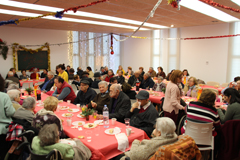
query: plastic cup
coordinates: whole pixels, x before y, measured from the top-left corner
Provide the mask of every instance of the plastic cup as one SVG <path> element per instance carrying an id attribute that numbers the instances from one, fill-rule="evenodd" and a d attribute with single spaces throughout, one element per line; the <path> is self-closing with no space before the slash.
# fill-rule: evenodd
<path id="1" fill-rule="evenodd" d="M 86 132 L 87 142 L 91 142 L 92 136 L 92 131 L 86 131 L 85 134 Z"/>
<path id="2" fill-rule="evenodd" d="M 67 100 L 67 103 L 70 104 L 71 102 L 71 100 Z"/>
<path id="3" fill-rule="evenodd" d="M 130 122 L 130 118 L 125 118 L 124 120 L 127 128 L 128 126 L 129 128 Z"/>
<path id="4" fill-rule="evenodd" d="M 115 125 L 117 119 L 116 118 L 112 118 L 111 121 L 112 121 L 112 125 Z"/>
<path id="5" fill-rule="evenodd" d="M 126 130 L 127 136 L 130 136 L 132 128 L 131 130 L 131 128 L 127 128 Z"/>
<path id="6" fill-rule="evenodd" d="M 72 122 L 72 118 L 71 117 L 67 117 L 66 123 L 67 121 L 67 126 L 70 127 Z"/>

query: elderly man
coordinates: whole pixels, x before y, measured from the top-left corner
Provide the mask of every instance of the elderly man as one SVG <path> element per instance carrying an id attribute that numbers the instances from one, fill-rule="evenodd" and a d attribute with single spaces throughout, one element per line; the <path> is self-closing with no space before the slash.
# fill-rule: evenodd
<path id="1" fill-rule="evenodd" d="M 154 84 L 155 84 L 151 77 L 150 77 L 149 73 L 145 73 L 143 78 L 144 78 L 141 84 L 141 88 L 146 89 L 148 89 L 153 88 Z"/>
<path id="2" fill-rule="evenodd" d="M 93 100 L 88 105 L 89 108 L 93 108 L 98 111 L 98 114 L 102 114 L 103 109 L 104 105 L 105 105 L 109 106 L 110 100 L 110 98 L 108 90 L 108 83 L 106 81 L 102 81 L 98 83 L 99 88 L 100 92 L 101 93 L 97 94 Z"/>
<path id="3" fill-rule="evenodd" d="M 35 98 L 31 97 L 27 97 L 29 98 L 24 99 L 22 106 L 22 107 L 17 110 L 16 111 L 13 116 L 13 118 L 18 119 L 25 120 L 29 122 L 30 123 L 30 127 L 34 117 L 34 110 L 36 105 L 36 101 Z"/>
<path id="4" fill-rule="evenodd" d="M 45 79 L 44 83 L 39 86 L 41 89 L 41 91 L 46 92 L 50 91 L 50 90 L 54 84 L 54 73 L 52 71 L 48 71 L 47 77 Z"/>
<path id="5" fill-rule="evenodd" d="M 171 119 L 167 117 L 161 117 L 163 118 L 158 118 L 156 124 L 156 128 L 153 132 L 153 136 L 155 137 L 149 140 L 145 139 L 141 141 L 137 140 L 137 139 L 132 142 L 132 146 L 130 150 L 131 151 L 126 152 L 123 154 L 121 159 L 119 160 L 125 160 L 126 157 L 128 157 L 132 160 L 132 159 L 141 160 L 145 160 L 152 156 L 161 146 L 174 143 L 178 140 L 178 137 L 176 133 L 175 132 L 176 128 L 175 124 L 172 119 Z"/>
<path id="6" fill-rule="evenodd" d="M 145 69 L 143 67 L 139 67 L 139 70 L 141 75 L 139 76 L 143 77 L 145 73 L 143 70 Z"/>
<path id="7" fill-rule="evenodd" d="M 70 85 L 66 82 L 65 82 L 63 78 L 59 76 L 57 76 L 54 80 L 55 85 L 57 88 L 53 94 L 52 96 L 57 97 L 58 100 L 62 100 L 65 101 L 70 100 L 72 104 L 73 103 L 76 97 L 75 93 Z"/>
<path id="8" fill-rule="evenodd" d="M 105 75 L 105 67 L 101 67 L 100 70 L 100 72 L 102 76 Z"/>
<path id="9" fill-rule="evenodd" d="M 89 87 L 89 81 L 85 80 L 81 80 L 80 85 L 80 90 L 77 95 L 77 96 L 74 101 L 74 104 L 78 104 L 83 105 L 89 104 L 94 98 L 97 94 L 93 89 Z"/>
<path id="10" fill-rule="evenodd" d="M 93 82 L 92 78 L 89 78 L 89 73 L 85 71 L 82 73 L 82 76 L 81 80 L 85 80 L 89 81 L 89 86 L 91 86 Z"/>
<path id="11" fill-rule="evenodd" d="M 116 77 L 118 82 L 118 83 L 123 84 L 125 82 L 125 78 L 121 75 L 123 75 L 123 71 L 121 70 L 118 71 L 118 76 Z"/>
<path id="12" fill-rule="evenodd" d="M 109 107 L 108 105 L 109 113 L 109 118 L 115 118 L 120 122 L 124 122 L 124 120 L 126 113 L 130 110 L 131 106 L 131 103 L 129 98 L 126 94 L 121 91 L 121 86 L 118 84 L 113 84 L 110 88 L 110 94 L 109 92 L 110 98 L 111 96 Z M 102 115 L 98 117 L 101 118 L 102 118 Z"/>
<path id="13" fill-rule="evenodd" d="M 140 75 L 141 75 L 141 72 L 139 71 L 135 71 L 134 75 L 133 75 L 129 78 L 128 83 L 129 84 L 133 87 L 133 86 L 137 86 L 136 85 L 137 80 L 141 83 L 143 79 L 142 78 Z"/>
<path id="14" fill-rule="evenodd" d="M 30 75 L 30 79 L 36 79 L 37 75 L 37 73 L 39 78 L 40 78 L 40 74 L 38 72 L 38 68 L 34 68 L 33 71 L 34 72 Z"/>
<path id="15" fill-rule="evenodd" d="M 156 77 L 157 74 L 156 73 L 153 68 L 154 67 L 150 67 L 148 73 L 149 73 L 151 77 Z"/>
<path id="16" fill-rule="evenodd" d="M 9 71 L 8 74 L 8 78 L 5 80 L 10 80 L 14 82 L 19 84 L 19 79 L 15 77 L 14 78 L 14 73 L 11 71 Z"/>
<path id="17" fill-rule="evenodd" d="M 20 96 L 21 92 L 19 90 L 15 89 L 11 90 L 10 89 L 7 93 L 10 98 L 10 99 L 12 102 L 12 104 L 15 109 L 16 110 L 17 110 L 21 107 L 23 107 L 19 104 L 20 100 Z"/>
<path id="18" fill-rule="evenodd" d="M 134 103 L 129 111 L 126 115 L 126 118 L 131 118 L 130 121 L 130 125 L 137 128 L 144 130 L 149 137 L 151 136 L 152 130 L 153 132 L 155 122 L 158 117 L 158 113 L 154 106 L 153 105 L 149 100 L 149 94 L 147 91 L 143 90 L 142 90 L 136 95 L 136 99 L 139 101 Z M 140 101 L 140 106 L 139 104 Z"/>
<path id="19" fill-rule="evenodd" d="M 96 72 L 95 74 L 94 72 L 94 78 L 95 78 L 93 82 L 92 83 L 91 87 L 95 89 L 98 89 L 98 84 L 101 80 L 101 76 L 100 72 Z"/>

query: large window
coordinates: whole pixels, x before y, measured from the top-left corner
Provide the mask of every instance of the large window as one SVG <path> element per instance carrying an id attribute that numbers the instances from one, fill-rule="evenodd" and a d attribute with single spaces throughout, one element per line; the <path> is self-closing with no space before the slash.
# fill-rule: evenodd
<path id="1" fill-rule="evenodd" d="M 234 77 L 239 76 L 240 76 L 240 44 L 240 36 L 235 36 L 237 37 L 233 37 L 229 38 L 229 46 L 228 67 L 227 80 L 228 82 L 233 81 Z M 240 22 L 234 22 L 236 23 L 231 23 L 229 29 L 230 27 L 230 35 L 239 34 L 240 34 Z"/>
<path id="2" fill-rule="evenodd" d="M 77 67 L 81 67 L 84 70 L 86 70 L 86 67 L 89 66 L 92 68 L 93 72 L 98 71 L 99 71 L 101 66 L 108 66 L 109 69 L 113 69 L 115 71 L 120 63 L 120 55 L 119 57 L 120 51 L 120 42 L 114 41 L 113 43 L 114 55 L 110 55 L 110 35 L 105 33 L 82 32 L 81 32 L 75 31 L 73 33 L 73 41 L 81 40 L 80 41 L 79 43 L 73 43 L 73 65 L 74 69 L 77 69 Z M 118 38 L 117 35 L 116 38 Z"/>

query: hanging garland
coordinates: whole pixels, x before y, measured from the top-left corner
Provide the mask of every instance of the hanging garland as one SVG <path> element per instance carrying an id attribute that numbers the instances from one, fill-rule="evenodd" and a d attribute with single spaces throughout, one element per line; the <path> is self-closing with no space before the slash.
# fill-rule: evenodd
<path id="1" fill-rule="evenodd" d="M 0 41 L 0 54 L 2 54 L 4 60 L 8 59 L 7 58 L 8 50 L 9 49 L 7 45 L 6 46 L 6 42 L 3 42 L 1 38 Z"/>
<path id="2" fill-rule="evenodd" d="M 113 34 L 111 32 L 111 38 L 110 51 L 111 51 L 110 54 L 113 55 L 114 54 L 113 47 Z"/>
<path id="3" fill-rule="evenodd" d="M 168 4 L 172 5 L 173 8 L 178 8 L 179 11 L 180 9 L 180 1 L 182 0 L 168 0 Z"/>
<path id="4" fill-rule="evenodd" d="M 43 50 L 45 48 L 47 49 L 48 55 L 48 61 L 49 71 L 50 69 L 50 50 L 49 43 L 46 42 L 46 43 L 39 48 L 35 49 L 28 49 L 22 46 L 17 43 L 13 43 L 12 47 L 13 53 L 13 64 L 15 69 L 16 67 L 16 54 L 17 50 L 23 50 L 27 52 L 30 52 L 31 54 L 36 53 Z"/>

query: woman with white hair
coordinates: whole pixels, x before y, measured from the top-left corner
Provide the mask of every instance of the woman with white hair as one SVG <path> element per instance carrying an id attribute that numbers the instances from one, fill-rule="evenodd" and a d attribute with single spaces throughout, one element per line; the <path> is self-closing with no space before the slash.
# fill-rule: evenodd
<path id="1" fill-rule="evenodd" d="M 36 101 L 35 98 L 31 97 L 27 97 L 29 98 L 24 99 L 22 106 L 23 107 L 21 107 L 17 110 L 16 111 L 13 116 L 13 118 L 20 119 L 24 120 L 24 119 L 28 121 L 30 123 L 32 123 L 34 116 L 34 110 L 36 105 Z"/>
<path id="2" fill-rule="evenodd" d="M 20 100 L 20 96 L 21 92 L 19 90 L 15 89 L 11 90 L 10 89 L 7 93 L 10 98 L 10 99 L 12 102 L 12 104 L 15 109 L 16 110 L 20 108 L 21 107 L 23 107 L 19 104 Z"/>
<path id="3" fill-rule="evenodd" d="M 173 143 L 177 141 L 178 139 L 177 135 L 175 132 L 176 127 L 174 121 L 171 119 L 167 117 L 161 117 L 163 118 L 158 118 L 156 124 L 156 128 L 153 132 L 152 134 L 154 138 L 147 140 L 145 139 L 141 141 L 137 140 L 135 140 L 132 142 L 132 146 L 129 152 L 125 152 L 123 158 L 122 156 L 121 160 L 125 160 L 126 157 L 128 157 L 132 160 L 145 160 L 152 156 L 158 149 L 161 146 Z"/>
<path id="4" fill-rule="evenodd" d="M 98 111 L 98 114 L 102 114 L 103 109 L 104 105 L 105 105 L 109 106 L 110 100 L 110 98 L 108 90 L 108 83 L 106 81 L 102 81 L 98 83 L 98 88 L 99 86 L 100 93 L 95 96 L 95 97 L 88 105 L 89 108 L 93 108 Z"/>

